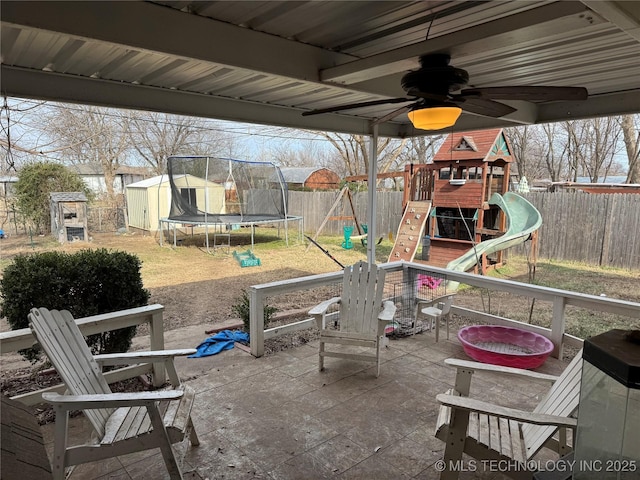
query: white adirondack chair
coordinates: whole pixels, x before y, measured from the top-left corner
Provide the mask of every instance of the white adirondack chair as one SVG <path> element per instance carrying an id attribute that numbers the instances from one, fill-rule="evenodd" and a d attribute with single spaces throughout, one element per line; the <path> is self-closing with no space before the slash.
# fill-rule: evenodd
<path id="1" fill-rule="evenodd" d="M 315 318 L 320 332 L 319 361 L 319 371 L 324 370 L 324 357 L 345 358 L 360 361 L 376 362 L 377 366 L 377 377 L 380 372 L 380 349 L 384 334 L 385 326 L 392 321 L 396 308 L 392 301 L 382 301 L 385 276 L 385 271 L 379 268 L 374 264 L 370 265 L 364 261 L 360 261 L 350 267 L 345 268 L 343 277 L 342 296 L 330 299 L 319 304 L 308 312 Z M 345 352 L 325 351 L 325 344 L 337 344 L 367 347 L 375 349 L 375 355 Z M 327 312 L 330 306 L 339 304 L 339 322 L 335 324 L 331 322 L 327 326 Z"/>
<path id="2" fill-rule="evenodd" d="M 171 444 L 182 441 L 188 434 L 192 445 L 200 444 L 190 414 L 195 396 L 193 389 L 180 384 L 173 362 L 173 357 L 195 353 L 196 349 L 136 352 L 93 356 L 70 312 L 33 308 L 29 316 L 31 330 L 68 389 L 68 394 L 44 393 L 42 398 L 53 405 L 55 413 L 54 453 L 52 467 L 55 480 L 64 480 L 66 467 L 159 447 L 171 479 L 175 480 L 183 478 Z M 174 390 L 124 393 L 112 393 L 102 373 L 101 366 L 163 362 Z M 92 444 L 69 446 L 67 436 L 68 412 L 72 410 L 82 410 L 92 425 L 98 438 Z"/>
<path id="3" fill-rule="evenodd" d="M 454 359 L 447 359 L 446 363 L 457 368 L 455 388 L 436 397 L 441 404 L 435 436 L 445 442 L 444 463 L 445 469 L 440 476 L 440 480 L 456 480 L 460 472 L 450 467 L 461 464 L 463 453 L 480 460 L 504 460 L 513 467 L 504 473 L 515 479 L 532 479 L 533 473 L 526 463 L 544 447 L 550 448 L 562 456 L 572 451 L 566 436 L 571 429 L 574 438 L 577 419 L 570 417 L 576 412 L 579 403 L 582 357 L 581 351 L 570 363 L 559 377 L 518 369 Z M 552 382 L 551 388 L 532 412 L 522 411 L 468 398 L 472 373 L 484 370 Z"/>

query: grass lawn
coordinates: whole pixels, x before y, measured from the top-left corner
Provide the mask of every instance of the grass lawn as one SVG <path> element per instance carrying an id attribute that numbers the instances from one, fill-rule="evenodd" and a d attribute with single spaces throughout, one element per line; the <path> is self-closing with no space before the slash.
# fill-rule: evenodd
<path id="1" fill-rule="evenodd" d="M 0 241 L 0 269 L 4 268 L 16 254 L 53 250 L 74 251 L 85 248 L 104 248 L 122 250 L 138 255 L 142 262 L 143 285 L 151 291 L 151 302 L 165 305 L 165 329 L 174 329 L 182 326 L 203 324 L 207 327 L 234 317 L 231 306 L 237 302 L 243 290 L 252 285 L 285 279 L 341 270 L 339 266 L 318 248 L 301 242 L 296 231 L 289 231 L 289 247 L 275 228 L 257 228 L 254 253 L 261 259 L 262 266 L 242 268 L 230 253 L 218 251 L 213 254 L 207 253 L 202 237 L 183 232 L 181 246 L 174 249 L 166 241 L 161 248 L 157 235 L 130 235 L 94 234 L 91 243 L 74 243 L 60 246 L 52 237 L 11 237 Z M 566 262 L 539 260 L 532 283 L 555 288 L 640 302 L 639 272 Z M 516 297 L 506 293 L 486 291 L 462 285 L 456 298 L 456 303 L 498 315 L 545 326 L 550 326 L 552 307 L 551 303 Z M 567 311 L 568 333 L 582 337 L 593 335 L 612 328 L 640 328 L 640 319 L 607 315 L 570 307 Z M 317 242 L 341 263 L 347 266 L 366 257 L 366 249 L 357 239 L 350 250 L 341 247 L 343 236 L 321 236 Z M 526 258 L 510 256 L 507 266 L 489 274 L 495 277 L 530 283 Z M 273 300 L 280 311 L 304 309 L 309 302 L 308 295 L 301 293 Z M 251 245 L 250 229 L 244 228 L 231 234 L 231 250 L 246 251 Z M 377 262 L 386 262 L 393 245 L 387 237 L 376 248 Z"/>

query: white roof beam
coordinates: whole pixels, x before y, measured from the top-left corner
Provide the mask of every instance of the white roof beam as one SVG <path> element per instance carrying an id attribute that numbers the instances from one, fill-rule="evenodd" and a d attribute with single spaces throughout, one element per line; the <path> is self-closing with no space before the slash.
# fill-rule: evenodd
<path id="1" fill-rule="evenodd" d="M 581 2 L 571 1 L 563 1 L 549 4 L 517 14 L 461 30 L 457 32 L 430 39 L 411 45 L 325 69 L 320 72 L 320 79 L 325 82 L 331 82 L 348 85 L 416 68 L 418 58 L 422 55 L 444 51 L 457 55 L 477 53 L 510 45 L 517 41 L 540 38 L 546 33 L 545 23 L 554 21 L 554 28 L 558 28 L 557 19 L 566 19 L 566 24 L 563 28 L 572 29 L 585 22 L 584 13 L 590 11 Z"/>
<path id="2" fill-rule="evenodd" d="M 2 93 L 12 97 L 33 98 L 50 101 L 98 105 L 107 107 L 155 111 L 223 120 L 256 124 L 273 125 L 298 129 L 344 132 L 365 135 L 370 133 L 370 119 L 341 115 L 322 115 L 302 117 L 302 110 L 225 98 L 176 90 L 171 90 L 141 85 L 55 73 L 2 65 L 0 72 L 2 80 Z M 403 137 L 405 133 L 405 126 L 397 123 L 386 123 L 379 126 L 380 135 L 387 137 Z"/>
<path id="3" fill-rule="evenodd" d="M 636 40 L 640 42 L 640 2 L 632 1 L 618 2 L 620 1 L 583 0 L 583 3 L 599 15 L 615 25 Z"/>
<path id="4" fill-rule="evenodd" d="M 31 2 L 3 0 L 0 4 L 2 22 L 9 25 L 26 26 L 42 30 L 67 34 L 83 39 L 92 39 L 131 48 L 163 53 L 187 59 L 197 59 L 218 64 L 308 81 L 318 81 L 319 69 L 353 60 L 354 57 L 207 18 L 151 3 L 135 1 L 131 2 L 115 1 L 104 2 L 68 1 L 45 1 Z M 165 34 L 158 34 L 159 25 L 165 26 Z"/>

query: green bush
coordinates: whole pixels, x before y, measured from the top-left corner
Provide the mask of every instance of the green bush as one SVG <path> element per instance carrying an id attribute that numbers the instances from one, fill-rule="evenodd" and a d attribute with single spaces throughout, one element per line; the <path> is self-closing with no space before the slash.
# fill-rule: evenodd
<path id="1" fill-rule="evenodd" d="M 31 308 L 38 307 L 70 311 L 74 318 L 78 318 L 146 305 L 150 294 L 143 286 L 140 273 L 141 263 L 136 256 L 125 252 L 98 249 L 81 251 L 72 254 L 51 252 L 17 256 L 4 271 L 0 284 L 0 315 L 5 316 L 13 330 L 28 327 L 28 314 Z M 94 354 L 122 352 L 128 350 L 136 330 L 135 326 L 89 336 L 87 341 Z M 39 349 L 21 350 L 22 355 L 33 362 L 40 358 Z"/>
<path id="2" fill-rule="evenodd" d="M 246 290 L 243 291 L 240 297 L 236 299 L 236 303 L 232 305 L 232 309 L 240 318 L 243 322 L 245 332 L 250 333 L 250 301 L 249 296 Z M 276 307 L 265 305 L 263 310 L 264 314 L 264 326 L 266 327 L 270 322 L 272 318 L 277 311 Z"/>

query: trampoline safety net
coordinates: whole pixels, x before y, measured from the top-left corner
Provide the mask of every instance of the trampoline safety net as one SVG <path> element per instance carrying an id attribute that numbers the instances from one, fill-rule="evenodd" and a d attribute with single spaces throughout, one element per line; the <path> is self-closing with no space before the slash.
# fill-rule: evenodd
<path id="1" fill-rule="evenodd" d="M 169 220 L 186 223 L 224 224 L 262 222 L 286 218 L 288 191 L 279 167 L 270 162 L 259 162 L 201 156 L 193 156 L 183 157 L 173 156 L 168 158 L 168 172 L 171 190 L 171 206 L 169 214 Z"/>

